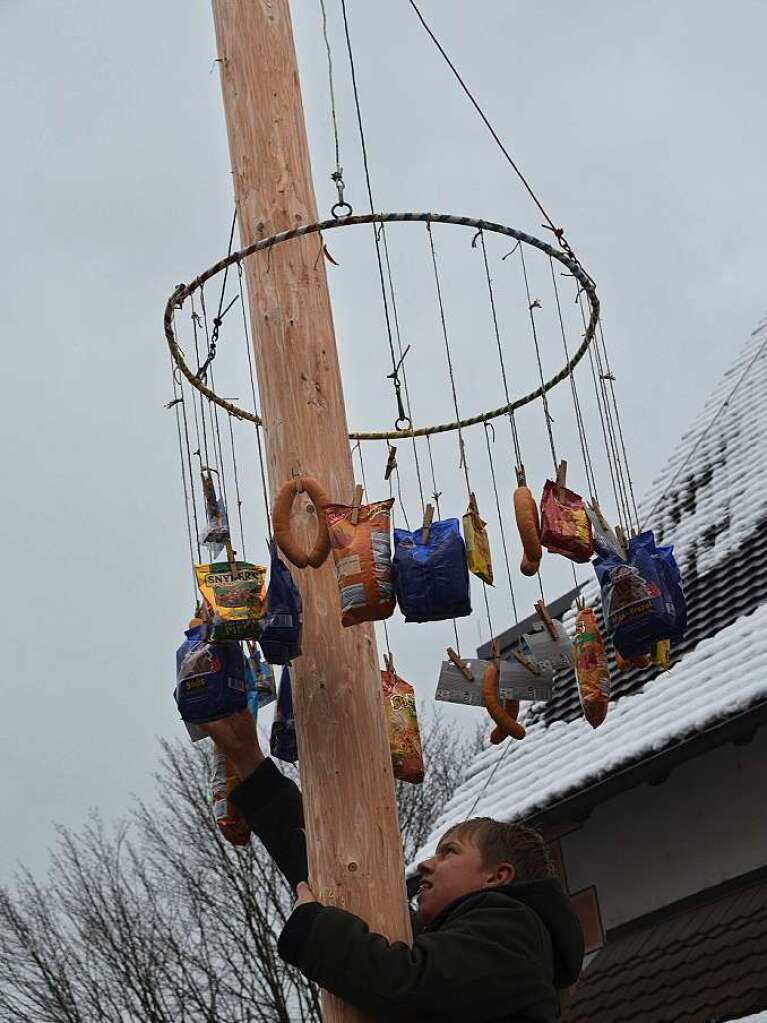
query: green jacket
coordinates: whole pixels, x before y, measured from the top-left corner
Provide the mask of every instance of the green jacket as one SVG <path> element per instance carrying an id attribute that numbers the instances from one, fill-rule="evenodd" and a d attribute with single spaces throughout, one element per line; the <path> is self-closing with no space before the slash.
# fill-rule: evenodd
<path id="1" fill-rule="evenodd" d="M 559 1019 L 559 991 L 576 981 L 583 956 L 583 937 L 580 925 L 557 880 L 544 880 L 478 891 L 454 901 L 417 936 L 412 947 L 371 932 L 363 921 L 347 911 L 314 903 L 301 906 L 289 918 L 278 943 L 281 956 L 320 986 L 361 1009 L 377 1020 L 428 1023 L 546 1023 Z"/>

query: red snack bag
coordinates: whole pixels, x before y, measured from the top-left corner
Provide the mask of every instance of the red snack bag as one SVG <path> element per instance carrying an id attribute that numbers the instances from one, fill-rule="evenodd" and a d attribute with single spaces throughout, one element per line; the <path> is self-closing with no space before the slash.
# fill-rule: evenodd
<path id="1" fill-rule="evenodd" d="M 552 553 L 558 553 L 578 563 L 588 562 L 593 554 L 592 532 L 591 525 L 582 497 L 567 488 L 559 486 L 554 482 L 549 480 L 545 484 L 541 504 L 541 543 Z"/>
<path id="2" fill-rule="evenodd" d="M 417 784 L 424 780 L 424 764 L 413 687 L 390 671 L 381 671 L 385 716 L 389 737 L 394 777 L 399 780 Z"/>
<path id="3" fill-rule="evenodd" d="M 393 499 L 359 506 L 356 526 L 352 521 L 353 506 L 328 503 L 324 510 L 329 533 L 341 600 L 342 624 L 346 626 L 389 618 L 394 612 L 395 602 L 391 556 L 390 522 Z"/>
<path id="4" fill-rule="evenodd" d="M 222 751 L 214 746 L 214 754 L 212 784 L 212 799 L 214 818 L 223 835 L 231 844 L 239 846 L 247 845 L 251 837 L 251 829 L 247 822 L 240 814 L 229 798 L 232 790 L 238 785 L 240 780 L 231 762 Z"/>

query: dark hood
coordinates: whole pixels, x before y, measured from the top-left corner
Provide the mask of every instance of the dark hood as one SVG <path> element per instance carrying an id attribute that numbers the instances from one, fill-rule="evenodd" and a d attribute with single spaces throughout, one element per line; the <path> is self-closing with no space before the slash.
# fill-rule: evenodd
<path id="1" fill-rule="evenodd" d="M 525 905 L 539 916 L 551 937 L 553 950 L 554 984 L 558 988 L 565 988 L 575 983 L 580 973 L 584 954 L 584 939 L 581 924 L 558 880 L 554 878 L 542 880 L 515 882 L 509 885 L 473 892 L 459 898 L 443 909 L 424 930 L 430 932 L 437 929 L 458 905 L 490 890 L 506 895 L 510 898 Z"/>

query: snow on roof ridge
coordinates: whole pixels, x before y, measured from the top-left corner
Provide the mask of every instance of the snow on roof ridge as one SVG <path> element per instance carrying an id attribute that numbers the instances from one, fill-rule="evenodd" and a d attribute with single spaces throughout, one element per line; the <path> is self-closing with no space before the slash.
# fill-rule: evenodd
<path id="1" fill-rule="evenodd" d="M 470 764 L 465 780 L 436 822 L 429 840 L 414 861 L 432 854 L 441 832 L 469 815 L 494 816 L 506 821 L 527 818 L 550 804 L 655 751 L 661 751 L 674 739 L 688 738 L 767 697 L 767 603 L 704 640 L 669 670 L 647 683 L 643 691 L 612 704 L 605 722 L 595 731 L 582 719 L 554 722 L 547 727 L 539 720 L 530 726 L 526 738 L 505 752 L 505 745 L 481 751 Z M 505 757 L 503 773 L 499 770 L 487 791 L 472 809 L 499 757 Z M 742 657 L 733 656 L 733 650 L 747 651 L 751 667 L 762 668 L 744 675 Z"/>

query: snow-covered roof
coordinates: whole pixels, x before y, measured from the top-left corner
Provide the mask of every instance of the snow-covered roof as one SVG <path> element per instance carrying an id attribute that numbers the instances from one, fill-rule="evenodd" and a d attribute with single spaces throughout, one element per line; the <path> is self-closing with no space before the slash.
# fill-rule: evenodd
<path id="1" fill-rule="evenodd" d="M 688 593 L 689 633 L 670 671 L 657 675 L 634 673 L 634 680 L 622 681 L 605 722 L 595 731 L 577 713 L 577 693 L 572 675 L 561 678 L 557 698 L 547 705 L 534 705 L 526 713 L 527 738 L 480 751 L 469 767 L 464 781 L 441 815 L 419 857 L 430 855 L 447 826 L 471 816 L 492 816 L 506 820 L 527 818 L 630 765 L 730 718 L 767 699 L 767 575 L 760 552 L 751 565 L 743 557 L 744 541 L 763 536 L 767 527 L 767 324 L 764 320 L 721 380 L 640 505 L 640 518 L 654 509 L 650 524 L 660 542 L 673 542 Z M 583 591 L 588 603 L 600 603 L 595 579 Z M 743 580 L 732 587 L 733 563 Z M 565 614 L 564 625 L 572 627 L 575 611 Z M 711 421 L 729 396 L 729 404 Z"/>

